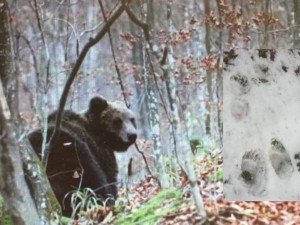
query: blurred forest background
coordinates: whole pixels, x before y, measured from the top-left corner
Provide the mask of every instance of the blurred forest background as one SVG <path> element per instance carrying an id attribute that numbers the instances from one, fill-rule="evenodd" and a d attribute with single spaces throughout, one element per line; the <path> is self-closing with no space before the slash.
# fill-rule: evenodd
<path id="1" fill-rule="evenodd" d="M 138 143 L 152 169 L 164 173 L 167 168 L 163 168 L 169 159 L 170 163 L 175 156 L 172 130 L 170 124 L 176 115 L 181 125 L 181 141 L 189 143 L 192 139 L 200 140 L 216 147 L 221 147 L 222 127 L 221 113 L 222 101 L 222 74 L 216 70 L 220 64 L 219 60 L 221 45 L 220 33 L 212 27 L 219 12 L 210 11 L 218 5 L 209 1 L 133 1 L 130 6 L 137 18 L 149 26 L 149 40 L 145 40 L 145 34 L 142 28 L 137 25 L 124 13 L 115 21 L 108 34 L 88 52 L 72 86 L 65 108 L 80 111 L 87 108 L 88 101 L 92 96 L 100 94 L 111 100 L 125 100 L 138 117 L 139 137 Z M 64 85 L 84 45 L 99 32 L 106 19 L 116 7 L 119 1 L 40 1 L 16 1 L 9 4 L 14 42 L 18 102 L 14 110 L 18 111 L 23 122 L 28 126 L 28 130 L 41 125 L 49 113 L 57 108 Z M 121 155 L 121 168 L 127 168 L 128 159 L 132 157 L 133 173 L 139 173 L 145 165 L 137 151 L 133 150 L 126 154 Z M 237 31 L 232 30 L 232 36 Z M 172 103 L 177 109 L 172 109 Z M 211 15 L 206 19 L 205 14 Z M 119 170 L 127 173 L 126 169 Z"/>
<path id="2" fill-rule="evenodd" d="M 116 0 L 50 0 L 8 1 L 6 9 L 4 0 L 0 0 L 1 19 L 0 34 L 8 25 L 9 31 L 1 41 L 6 45 L 9 40 L 12 44 L 12 53 L 0 58 L 0 66 L 4 66 L 8 59 L 13 62 L 10 75 L 4 74 L 5 70 L 0 71 L 5 96 L 17 129 L 15 133 L 18 141 L 30 131 L 44 124 L 48 114 L 57 108 L 67 79 L 78 64 L 79 59 L 83 60 L 69 92 L 65 108 L 80 111 L 86 109 L 89 99 L 96 95 L 101 95 L 111 100 L 122 100 L 136 113 L 138 119 L 139 137 L 137 142 L 138 150 L 134 147 L 127 153 L 118 155 L 122 181 L 127 179 L 129 170 L 133 181 L 137 181 L 150 171 L 153 175 L 158 177 L 163 187 L 171 187 L 177 182 L 178 176 L 175 172 L 179 164 L 192 173 L 193 156 L 204 146 L 211 150 L 222 151 L 222 113 L 223 103 L 222 76 L 224 53 L 236 48 L 300 48 L 300 1 L 268 0 L 215 0 L 132 0 L 129 5 L 130 12 L 122 13 L 119 17 L 111 18 L 122 3 Z M 81 54 L 103 28 L 104 36 L 90 48 L 84 58 L 80 59 Z M 111 27 L 105 27 L 112 18 Z M 1 47 L 1 52 L 6 52 L 5 48 Z"/>
<path id="3" fill-rule="evenodd" d="M 292 48 L 294 43 L 292 37 L 297 31 L 295 24 L 293 1 L 179 1 L 148 1 L 132 1 L 131 8 L 140 21 L 148 24 L 150 38 L 146 40 L 142 27 L 137 26 L 124 12 L 114 23 L 108 34 L 88 52 L 72 86 L 65 108 L 79 111 L 86 108 L 88 100 L 93 96 L 99 94 L 111 100 L 124 99 L 139 118 L 139 144 L 150 162 L 166 160 L 162 157 L 174 155 L 172 134 L 170 123 L 172 115 L 172 101 L 176 102 L 178 114 L 181 123 L 182 141 L 197 139 L 220 149 L 222 136 L 222 86 L 221 63 L 222 52 L 234 48 L 274 48 L 279 47 Z M 17 85 L 16 93 L 17 101 L 14 111 L 18 113 L 29 129 L 41 124 L 48 113 L 56 109 L 67 78 L 84 45 L 97 34 L 119 1 L 71 1 L 35 1 L 11 1 L 9 5 L 11 26 L 14 45 L 14 58 L 16 69 L 14 78 Z M 126 157 L 134 157 L 133 165 L 139 168 L 140 160 L 132 151 Z M 173 91 L 176 97 L 171 96 Z"/>

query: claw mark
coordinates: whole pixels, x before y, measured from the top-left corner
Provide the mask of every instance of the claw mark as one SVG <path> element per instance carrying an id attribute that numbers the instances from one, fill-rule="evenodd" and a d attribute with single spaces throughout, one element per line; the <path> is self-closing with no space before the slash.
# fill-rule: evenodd
<path id="1" fill-rule="evenodd" d="M 263 78 L 253 78 L 251 79 L 252 81 L 255 85 L 268 84 L 269 82 L 267 79 Z"/>
<path id="2" fill-rule="evenodd" d="M 298 153 L 294 155 L 294 159 L 296 160 L 300 160 L 300 153 Z M 297 162 L 296 165 L 298 169 L 299 173 L 300 171 L 300 162 Z"/>
<path id="3" fill-rule="evenodd" d="M 247 77 L 239 74 L 235 74 L 237 75 L 233 75 L 230 77 L 231 85 L 231 90 L 234 94 L 238 95 L 242 95 L 248 93 L 250 90 L 250 84 Z"/>

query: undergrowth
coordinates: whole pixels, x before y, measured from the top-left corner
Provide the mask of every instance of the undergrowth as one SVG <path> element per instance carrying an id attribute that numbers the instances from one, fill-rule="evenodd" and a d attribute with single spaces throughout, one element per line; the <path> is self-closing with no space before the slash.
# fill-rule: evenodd
<path id="1" fill-rule="evenodd" d="M 164 216 L 169 212 L 179 209 L 182 204 L 183 200 L 183 190 L 179 189 L 172 188 L 170 189 L 163 190 L 138 209 L 131 214 L 127 215 L 120 213 L 117 218 L 114 222 L 115 225 L 122 225 L 143 224 L 155 224 L 158 220 Z"/>

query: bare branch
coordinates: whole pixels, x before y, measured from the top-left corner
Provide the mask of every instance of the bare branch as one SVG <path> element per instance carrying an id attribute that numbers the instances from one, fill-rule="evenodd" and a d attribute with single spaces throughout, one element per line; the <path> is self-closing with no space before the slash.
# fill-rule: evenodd
<path id="1" fill-rule="evenodd" d="M 28 47 L 32 56 L 33 60 L 33 65 L 36 72 L 37 86 L 39 86 L 39 72 L 38 67 L 37 60 L 34 49 L 32 47 L 29 40 L 25 36 L 20 34 L 20 31 L 17 31 L 17 35 L 19 35 L 24 41 Z"/>
<path id="2" fill-rule="evenodd" d="M 108 32 L 109 38 L 111 49 L 112 55 L 114 60 L 114 64 L 117 74 L 120 86 L 124 100 L 124 101 L 126 105 L 128 109 L 130 105 L 127 99 L 125 89 L 121 75 L 121 73 L 117 62 L 116 59 L 115 53 L 113 45 L 112 36 L 109 28 Z M 105 14 L 103 5 L 101 0 L 98 0 L 100 6 L 105 22 L 107 22 L 107 19 Z"/>
<path id="3" fill-rule="evenodd" d="M 114 61 L 115 67 L 118 77 L 118 78 L 121 88 L 125 104 L 126 104 L 127 108 L 130 106 L 127 100 L 126 93 L 125 95 L 125 90 L 121 76 L 121 74 L 117 63 L 113 46 L 112 39 L 110 31 L 108 32 L 111 46 L 111 49 Z M 146 166 L 146 168 L 149 174 L 157 181 L 159 186 L 161 186 L 160 182 L 153 174 L 150 168 L 146 159 L 146 157 L 143 151 L 142 152 L 136 143 L 135 142 L 135 147 L 140 154 L 141 154 Z M 102 11 L 103 16 L 106 22 L 106 16 L 105 14 L 103 5 L 101 0 L 98 0 L 100 6 Z"/>
<path id="4" fill-rule="evenodd" d="M 146 48 L 146 53 L 148 57 L 149 61 L 150 70 L 154 80 L 156 88 L 157 88 L 162 105 L 169 120 L 170 120 L 170 117 L 169 117 L 167 108 L 161 92 L 159 88 L 157 79 L 155 75 L 154 68 L 151 58 L 151 55 L 149 49 L 151 45 L 150 38 L 149 28 L 148 24 L 145 23 L 139 20 L 129 8 L 127 5 L 125 8 L 127 14 L 133 23 L 135 23 L 135 24 L 143 29 L 143 32 L 148 46 L 150 46 Z"/>
<path id="5" fill-rule="evenodd" d="M 149 27 L 148 24 L 145 23 L 138 19 L 134 14 L 129 8 L 127 5 L 125 8 L 127 14 L 133 23 L 135 23 L 135 24 L 143 29 L 146 41 L 149 43 L 150 41 Z"/>
<path id="6" fill-rule="evenodd" d="M 81 32 L 79 36 L 81 37 L 82 36 L 87 33 L 92 32 L 99 28 L 101 26 L 102 22 L 100 23 L 99 23 L 93 27 L 92 27 Z M 106 18 L 105 21 L 106 23 Z"/>
<path id="7" fill-rule="evenodd" d="M 46 46 L 46 41 L 44 36 L 43 29 L 41 23 L 40 16 L 38 11 L 37 2 L 38 1 L 34 0 L 34 11 L 36 16 L 38 27 L 41 33 L 41 37 L 44 45 Z"/>
<path id="8" fill-rule="evenodd" d="M 146 168 L 148 172 L 156 181 L 160 188 L 161 188 L 161 183 L 159 179 L 155 176 L 153 174 L 148 163 L 145 155 L 143 151 L 142 152 L 136 143 L 135 144 L 136 150 L 141 154 L 146 166 Z"/>
<path id="9" fill-rule="evenodd" d="M 91 47 L 92 47 L 100 41 L 109 30 L 111 26 L 120 16 L 125 10 L 125 4 L 122 4 L 113 14 L 107 21 L 104 26 L 94 38 L 90 38 L 89 42 L 85 45 L 80 53 L 78 58 L 67 80 L 60 99 L 59 107 L 58 109 L 56 122 L 54 131 L 47 145 L 45 153 L 45 157 L 44 155 L 43 160 L 44 165 L 48 164 L 47 163 L 47 159 L 49 154 L 49 146 L 53 144 L 56 140 L 62 117 L 62 115 L 67 98 L 69 91 L 74 80 L 85 57 Z"/>
<path id="10" fill-rule="evenodd" d="M 167 64 L 167 62 L 168 50 L 166 46 L 163 51 L 163 56 L 160 62 L 161 66 L 163 66 Z"/>

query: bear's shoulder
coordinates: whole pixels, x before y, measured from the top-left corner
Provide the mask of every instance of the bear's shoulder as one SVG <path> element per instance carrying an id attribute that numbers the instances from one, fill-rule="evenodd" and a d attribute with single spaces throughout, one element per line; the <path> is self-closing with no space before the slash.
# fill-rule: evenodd
<path id="1" fill-rule="evenodd" d="M 66 124 L 71 124 L 82 127 L 83 128 L 88 126 L 88 121 L 84 113 L 78 113 L 71 110 L 64 110 L 62 114 L 62 118 L 61 121 L 63 125 Z M 51 124 L 55 124 L 58 112 L 59 111 L 55 111 L 48 115 L 48 123 Z"/>

